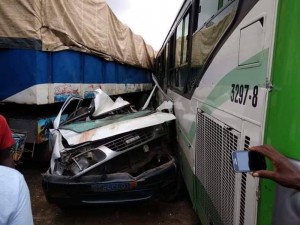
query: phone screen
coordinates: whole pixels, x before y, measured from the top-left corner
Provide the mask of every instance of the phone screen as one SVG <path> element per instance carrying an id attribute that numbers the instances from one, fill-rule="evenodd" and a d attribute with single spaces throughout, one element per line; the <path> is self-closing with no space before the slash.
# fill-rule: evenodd
<path id="1" fill-rule="evenodd" d="M 257 152 L 249 151 L 235 151 L 233 152 L 232 153 L 232 161 L 233 167 L 236 172 L 247 172 L 259 170 L 265 170 L 266 168 L 265 157 L 261 154 Z"/>

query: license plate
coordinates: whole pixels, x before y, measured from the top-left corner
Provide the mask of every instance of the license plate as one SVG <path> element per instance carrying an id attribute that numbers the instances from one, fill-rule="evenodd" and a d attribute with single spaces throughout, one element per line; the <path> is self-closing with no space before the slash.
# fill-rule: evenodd
<path id="1" fill-rule="evenodd" d="M 115 183 L 99 184 L 95 184 L 91 186 L 92 191 L 95 192 L 111 192 L 124 190 L 128 190 L 132 188 L 132 187 L 131 183 L 127 182 L 123 182 L 125 183 Z"/>

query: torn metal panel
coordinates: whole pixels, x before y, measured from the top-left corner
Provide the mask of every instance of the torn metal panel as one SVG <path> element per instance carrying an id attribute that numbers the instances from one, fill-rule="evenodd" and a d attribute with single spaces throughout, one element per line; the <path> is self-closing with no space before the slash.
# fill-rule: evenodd
<path id="1" fill-rule="evenodd" d="M 116 101 L 114 101 L 104 92 L 100 89 L 97 89 L 95 92 L 95 96 L 94 100 L 95 110 L 93 114 L 93 117 L 97 117 L 108 113 L 124 107 L 130 105 L 130 103 L 124 100 L 120 97 L 117 98 Z"/>
<path id="2" fill-rule="evenodd" d="M 90 141 L 94 141 L 114 136 L 119 134 L 128 132 L 156 125 L 171 121 L 176 119 L 173 114 L 160 112 L 155 112 L 155 113 L 145 116 L 131 119 L 114 123 L 90 130 L 83 133 L 77 133 L 73 131 L 68 130 L 60 129 L 61 134 L 66 140 L 70 146 L 79 144 Z"/>
<path id="3" fill-rule="evenodd" d="M 123 114 L 119 114 L 108 116 L 104 118 L 95 120 L 83 121 L 76 122 L 61 126 L 60 125 L 60 130 L 69 130 L 73 131 L 77 133 L 81 133 L 97 128 L 109 125 L 115 123 L 132 119 L 136 118 L 143 117 L 152 113 L 152 112 L 148 110 L 143 110 L 145 111 L 141 111 L 132 113 Z"/>
<path id="4" fill-rule="evenodd" d="M 153 127 L 123 134 L 113 138 L 95 147 L 91 145 L 87 147 L 84 146 L 76 151 L 72 150 L 68 150 L 62 153 L 61 160 L 64 164 L 66 169 L 72 172 L 74 178 L 81 176 L 113 159 L 119 157 L 124 154 L 135 149 L 137 155 L 139 151 L 144 152 L 141 161 L 145 160 L 145 156 L 149 155 L 156 155 L 162 150 L 152 151 L 156 147 L 160 145 L 160 140 L 159 138 L 167 134 L 167 132 L 164 126 L 155 126 Z M 126 159 L 129 157 L 124 157 L 123 164 L 126 165 Z M 151 143 L 155 139 L 155 144 Z M 119 169 L 119 166 L 115 167 Z"/>
<path id="5" fill-rule="evenodd" d="M 53 153 L 51 161 L 51 173 L 58 175 L 65 175 L 66 173 L 74 178 L 84 175 L 95 169 L 118 158 L 130 151 L 144 152 L 146 154 L 150 152 L 158 157 L 163 148 L 159 147 L 161 142 L 160 137 L 168 135 L 166 122 L 175 120 L 175 116 L 171 113 L 155 112 L 149 110 L 135 111 L 130 108 L 130 103 L 119 98 L 115 102 L 103 91 L 99 90 L 95 93 L 95 97 L 90 107 L 81 107 L 82 99 L 78 97 L 70 97 L 64 104 L 54 122 L 54 130 L 52 130 L 53 143 Z M 77 101 L 77 107 L 68 116 L 62 123 L 62 115 L 72 101 Z M 173 104 L 169 102 L 167 105 L 168 110 Z M 100 116 L 102 119 L 94 119 Z M 149 143 L 152 143 L 149 148 Z"/>
<path id="6" fill-rule="evenodd" d="M 43 177 L 43 188 L 48 201 L 59 205 L 72 204 L 100 204 L 144 201 L 159 195 L 164 196 L 172 190 L 176 191 L 178 170 L 171 146 L 171 139 L 169 135 L 173 125 L 169 122 L 176 119 L 172 113 L 158 112 L 147 110 L 142 110 L 137 112 L 131 108 L 129 103 L 121 99 L 114 101 L 102 91 L 97 91 L 95 100 L 90 107 L 80 107 L 82 99 L 76 97 L 67 100 L 55 120 L 55 127 L 52 131 L 53 143 L 53 153 L 51 161 L 51 167 Z M 63 113 L 70 103 L 75 100 L 79 102 L 75 110 L 68 115 L 65 121 L 61 122 Z M 158 108 L 168 112 L 172 111 L 172 102 L 167 102 Z M 148 98 L 149 102 L 153 94 Z M 175 195 L 172 192 L 171 197 Z"/>
<path id="7" fill-rule="evenodd" d="M 166 111 L 170 113 L 173 113 L 173 107 L 174 105 L 172 101 L 164 101 L 156 110 L 161 112 Z"/>
<path id="8" fill-rule="evenodd" d="M 64 103 L 56 118 L 54 119 L 53 124 L 54 129 L 58 129 L 63 119 L 62 120 L 63 116 L 63 113 L 64 111 L 72 101 L 78 101 L 78 106 L 80 105 L 83 100 L 83 98 L 79 97 L 72 96 L 68 98 Z"/>
<path id="9" fill-rule="evenodd" d="M 173 102 L 173 99 L 165 93 L 161 87 L 160 86 L 158 81 L 157 80 L 156 76 L 153 74 L 152 73 L 152 78 L 155 84 L 155 86 L 157 86 L 160 91 L 165 98 L 166 99 L 169 101 Z"/>
<path id="10" fill-rule="evenodd" d="M 52 130 L 51 135 L 52 133 L 52 140 L 53 150 L 51 159 L 50 163 L 50 167 L 51 171 L 54 171 L 55 164 L 55 160 L 61 157 L 60 151 L 63 149 L 64 149 L 64 147 L 62 143 L 62 137 L 59 131 L 60 130 Z"/>

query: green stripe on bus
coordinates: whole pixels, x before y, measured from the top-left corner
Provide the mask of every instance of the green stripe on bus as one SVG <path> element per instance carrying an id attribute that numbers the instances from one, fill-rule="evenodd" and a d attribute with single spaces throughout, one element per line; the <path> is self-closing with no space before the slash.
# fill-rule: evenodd
<path id="1" fill-rule="evenodd" d="M 266 49 L 251 58 L 242 64 L 246 66 L 237 67 L 225 76 L 220 81 L 211 92 L 206 99 L 204 104 L 202 105 L 201 110 L 205 111 L 206 113 L 211 114 L 212 112 L 211 107 L 218 108 L 222 104 L 230 100 L 232 84 L 246 84 L 251 86 L 257 85 L 260 87 L 265 87 L 266 85 L 267 68 L 268 62 L 269 49 Z M 260 60 L 259 64 L 252 65 L 247 63 L 247 61 L 251 62 L 253 58 L 258 58 L 259 56 Z M 208 108 L 205 104 L 212 106 Z"/>

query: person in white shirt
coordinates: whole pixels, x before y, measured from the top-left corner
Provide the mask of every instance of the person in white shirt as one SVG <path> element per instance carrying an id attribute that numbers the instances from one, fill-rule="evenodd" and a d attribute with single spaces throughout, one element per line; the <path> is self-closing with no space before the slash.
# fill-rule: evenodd
<path id="1" fill-rule="evenodd" d="M 22 174 L 16 170 L 5 166 L 0 166 L 0 225 L 33 225 L 33 220 L 31 206 L 30 196 L 28 187 Z"/>

